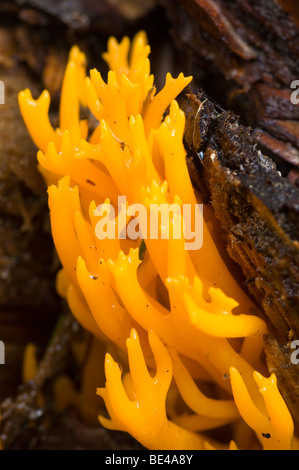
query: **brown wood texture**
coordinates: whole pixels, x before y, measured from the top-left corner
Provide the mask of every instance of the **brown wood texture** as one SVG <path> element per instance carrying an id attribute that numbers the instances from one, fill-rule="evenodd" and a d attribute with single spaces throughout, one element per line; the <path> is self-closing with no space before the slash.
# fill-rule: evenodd
<path id="1" fill-rule="evenodd" d="M 299 87 L 292 83 L 299 79 L 299 21 L 298 2 L 294 0 L 179 0 L 172 2 L 162 0 L 171 21 L 173 38 L 184 56 L 188 57 L 189 71 L 208 94 L 227 109 L 231 109 L 241 116 L 243 122 L 253 128 L 262 149 L 278 163 L 283 174 L 287 176 L 291 172 L 291 179 L 294 184 L 298 184 L 299 147 L 298 143 L 299 133 L 299 101 L 292 103 L 291 96 Z"/>

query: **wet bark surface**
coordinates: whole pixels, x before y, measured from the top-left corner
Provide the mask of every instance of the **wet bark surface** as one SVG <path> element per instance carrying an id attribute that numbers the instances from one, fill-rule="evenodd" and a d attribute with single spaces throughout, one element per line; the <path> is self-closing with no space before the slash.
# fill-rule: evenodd
<path id="1" fill-rule="evenodd" d="M 177 0 L 173 2 L 162 1 L 169 15 L 172 25 L 173 38 L 182 54 L 188 57 L 189 70 L 206 92 L 226 109 L 231 109 L 241 116 L 242 122 L 254 129 L 256 138 L 264 152 L 270 155 L 284 175 L 288 176 L 293 183 L 298 185 L 299 145 L 298 146 L 299 128 L 298 82 L 299 42 L 299 12 L 296 0 L 283 1 L 267 0 L 239 0 L 235 1 L 217 0 L 191 0 L 183 1 Z"/>
<path id="2" fill-rule="evenodd" d="M 228 253 L 241 268 L 245 279 L 244 284 L 261 308 L 271 334 L 267 340 L 267 356 L 272 369 L 279 369 L 282 362 L 281 355 L 276 353 L 283 348 L 288 360 L 288 367 L 282 365 L 278 375 L 284 395 L 295 417 L 299 421 L 299 395 L 298 391 L 299 377 L 299 370 L 291 364 L 292 340 L 299 338 L 299 189 L 287 179 L 281 176 L 272 160 L 261 153 L 251 130 L 239 124 L 238 117 L 230 111 L 220 111 L 207 97 L 204 92 L 191 90 L 182 104 L 187 118 L 185 141 L 192 172 L 196 177 L 194 184 L 199 180 L 207 200 L 211 202 L 217 218 L 221 224 Z"/>

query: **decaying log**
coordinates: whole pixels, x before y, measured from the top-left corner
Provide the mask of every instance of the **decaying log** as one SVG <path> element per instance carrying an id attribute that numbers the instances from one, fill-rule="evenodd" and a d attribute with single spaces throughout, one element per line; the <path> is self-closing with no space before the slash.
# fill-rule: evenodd
<path id="1" fill-rule="evenodd" d="M 241 116 L 244 123 L 252 127 L 263 151 L 268 153 L 279 166 L 283 174 L 287 175 L 299 165 L 299 113 L 298 94 L 292 95 L 299 87 L 293 82 L 299 79 L 299 10 L 297 0 L 176 0 L 172 2 L 162 0 L 172 23 L 172 33 L 177 46 L 184 56 L 188 57 L 189 71 L 193 75 L 203 89 L 226 109 L 231 109 Z M 292 172 L 290 179 L 293 183 L 298 184 L 298 180 Z"/>
<path id="2" fill-rule="evenodd" d="M 138 0 L 103 0 L 99 1 L 95 0 L 53 0 L 49 2 L 45 0 L 27 0 L 9 1 L 3 0 L 0 8 L 0 12 L 13 15 L 18 14 L 21 20 L 33 25 L 47 26 L 54 19 L 74 30 L 87 31 L 97 30 L 104 34 L 111 34 L 111 24 L 114 28 L 115 34 L 119 34 L 120 31 L 132 21 L 135 21 L 147 15 L 156 6 L 156 0 L 144 0 L 141 2 Z"/>
<path id="3" fill-rule="evenodd" d="M 54 258 L 54 253 L 47 216 L 47 202 L 44 183 L 36 165 L 36 150 L 23 123 L 19 110 L 17 96 L 21 88 L 30 87 L 35 97 L 40 91 L 40 86 L 30 75 L 25 67 L 17 58 L 17 42 L 15 38 L 15 31 L 2 27 L 0 31 L 0 77 L 5 85 L 5 104 L 1 104 L 0 115 L 0 266 L 0 306 L 14 308 L 22 306 L 30 308 L 45 307 L 47 303 L 52 304 L 53 291 L 51 287 L 55 275 L 51 270 Z"/>
<path id="4" fill-rule="evenodd" d="M 194 165 L 199 175 L 199 181 L 214 209 L 216 216 L 222 227 L 228 252 L 233 260 L 242 268 L 248 290 L 258 303 L 266 317 L 270 335 L 267 340 L 266 352 L 271 370 L 279 370 L 278 379 L 287 402 L 295 417 L 299 423 L 299 368 L 291 364 L 291 341 L 299 338 L 299 189 L 280 175 L 271 159 L 263 155 L 258 149 L 253 133 L 247 128 L 239 124 L 238 119 L 231 111 L 219 111 L 203 92 L 190 92 L 183 105 L 187 118 L 185 141 L 194 174 Z M 275 354 L 283 348 L 284 352 L 283 363 L 287 362 L 288 366 L 283 366 L 281 355 Z"/>

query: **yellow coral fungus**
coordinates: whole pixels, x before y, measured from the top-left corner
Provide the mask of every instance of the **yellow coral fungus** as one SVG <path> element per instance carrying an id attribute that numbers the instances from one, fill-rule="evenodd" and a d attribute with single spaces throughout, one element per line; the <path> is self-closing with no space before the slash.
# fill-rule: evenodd
<path id="1" fill-rule="evenodd" d="M 100 416 L 100 422 L 108 428 L 128 432 L 148 449 L 238 449 L 247 448 L 292 449 L 293 425 L 291 416 L 278 390 L 275 376 L 264 377 L 262 338 L 267 329 L 254 304 L 232 274 L 219 253 L 210 223 L 205 216 L 207 210 L 194 190 L 189 175 L 183 141 L 185 118 L 176 98 L 192 79 L 181 74 L 176 79 L 167 73 L 164 89 L 157 92 L 151 72 L 146 34 L 142 31 L 131 41 L 126 37 L 120 42 L 111 37 L 104 58 L 110 68 L 106 81 L 95 68 L 86 77 L 86 58 L 76 46 L 71 50 L 62 87 L 58 129 L 54 129 L 48 117 L 50 98 L 47 90 L 35 101 L 28 89 L 19 94 L 20 109 L 31 136 L 38 148 L 38 162 L 46 181 L 55 181 L 48 189 L 52 234 L 62 267 L 57 277 L 57 291 L 65 298 L 78 321 L 104 345 L 113 344 L 121 354 L 121 368 L 107 352 L 105 360 L 106 384 L 99 384 L 98 394 L 103 398 L 110 418 Z M 80 110 L 82 106 L 88 108 L 98 123 L 90 130 L 87 121 L 81 119 Z M 194 249 L 190 241 L 202 231 L 202 242 Z M 72 400 L 78 407 L 82 406 L 82 398 L 71 393 Z M 218 429 L 218 441 L 206 433 Z M 153 215 L 157 223 L 153 235 Z"/>

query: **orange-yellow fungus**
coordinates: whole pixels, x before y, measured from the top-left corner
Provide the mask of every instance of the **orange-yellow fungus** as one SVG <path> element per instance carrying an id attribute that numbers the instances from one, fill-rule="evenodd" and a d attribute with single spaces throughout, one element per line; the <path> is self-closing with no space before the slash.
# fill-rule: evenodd
<path id="1" fill-rule="evenodd" d="M 291 449 L 293 436 L 293 422 L 289 411 L 277 388 L 277 381 L 274 373 L 268 378 L 264 377 L 256 371 L 254 373 L 254 378 L 266 405 L 266 413 L 262 413 L 256 406 L 249 394 L 240 373 L 232 366 L 230 372 L 233 392 L 236 404 L 243 418 L 250 427 L 256 432 L 257 436 L 265 450 L 286 450 Z"/>
<path id="2" fill-rule="evenodd" d="M 105 347 L 114 347 L 122 364 L 118 365 L 109 353 L 98 358 L 105 362 L 106 384 L 99 383 L 98 393 L 104 400 L 109 417 L 99 416 L 103 426 L 129 433 L 147 449 L 289 449 L 297 447 L 292 418 L 279 392 L 274 374 L 267 378 L 262 346 L 267 327 L 258 315 L 256 306 L 231 273 L 217 248 L 210 209 L 203 205 L 202 244 L 196 251 L 186 244 L 186 220 L 180 212 L 185 205 L 192 209 L 188 214 L 194 224 L 196 220 L 193 210 L 200 202 L 190 180 L 183 141 L 185 118 L 176 98 L 193 77 L 167 75 L 165 85 L 158 93 L 150 69 L 150 51 L 145 32 L 139 32 L 132 42 L 126 37 L 119 42 L 113 37 L 108 40 L 108 51 L 102 55 L 110 69 L 107 80 L 94 68 L 87 77 L 85 55 L 75 46 L 71 51 L 62 87 L 58 129 L 54 129 L 48 117 L 50 98 L 46 90 L 36 101 L 27 89 L 19 94 L 20 109 L 31 136 L 38 148 L 38 162 L 46 181 L 51 181 L 48 190 L 52 235 L 62 267 L 57 276 L 57 291 L 66 298 L 75 318 Z M 63 382 L 56 384 L 58 405 L 68 400 L 90 416 L 91 410 L 84 401 L 84 393 L 77 395 L 69 384 L 63 389 Z M 89 130 L 87 121 L 81 119 L 80 106 L 86 107 L 97 121 L 96 127 Z M 145 209 L 144 219 L 138 214 L 134 220 L 129 208 L 138 207 Z M 153 237 L 153 214 L 157 216 L 157 236 Z M 159 210 L 162 206 L 167 209 L 168 218 L 164 220 Z M 137 237 L 123 237 L 133 227 Z M 218 440 L 206 435 L 217 428 Z M 220 439 L 222 429 L 230 429 L 230 438 L 226 441 L 226 431 Z M 182 236 L 176 236 L 178 227 Z M 150 235 L 144 236 L 147 227 Z"/>
<path id="3" fill-rule="evenodd" d="M 113 360 L 110 355 L 106 355 L 105 366 L 107 382 L 106 387 L 106 395 L 102 395 L 122 424 L 120 430 L 125 430 L 138 439 L 147 449 L 162 450 L 182 450 L 187 449 L 198 450 L 203 449 L 204 438 L 200 435 L 187 430 L 168 420 L 165 407 L 166 396 L 172 379 L 172 364 L 170 356 L 160 340 L 153 332 L 149 333 L 149 340 L 156 362 L 156 372 L 153 377 L 149 374 L 136 331 L 132 330 L 130 337 L 127 342 L 130 369 L 134 387 L 135 401 L 130 400 L 121 381 L 121 371 L 119 367 Z M 112 418 L 109 429 L 118 429 L 118 422 L 114 423 Z M 101 395 L 101 389 L 97 392 Z"/>

